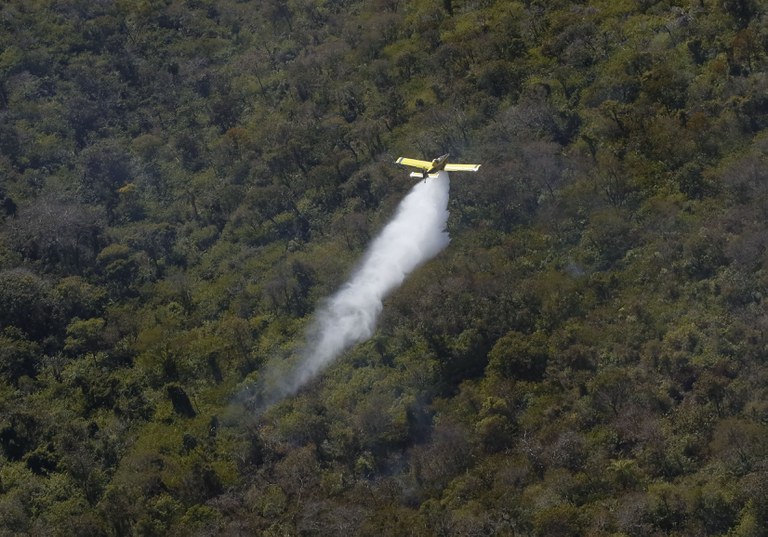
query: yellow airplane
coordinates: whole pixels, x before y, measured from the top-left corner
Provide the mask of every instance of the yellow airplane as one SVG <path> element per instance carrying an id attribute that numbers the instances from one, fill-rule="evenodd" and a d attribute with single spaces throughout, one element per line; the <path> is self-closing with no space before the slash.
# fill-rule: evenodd
<path id="1" fill-rule="evenodd" d="M 398 158 L 396 163 L 410 168 L 417 168 L 420 172 L 411 172 L 410 176 L 414 178 L 433 178 L 437 176 L 437 172 L 443 170 L 448 172 L 459 171 L 468 171 L 475 172 L 479 170 L 481 164 L 448 164 L 449 154 L 445 154 L 431 161 L 426 161 L 403 157 Z"/>

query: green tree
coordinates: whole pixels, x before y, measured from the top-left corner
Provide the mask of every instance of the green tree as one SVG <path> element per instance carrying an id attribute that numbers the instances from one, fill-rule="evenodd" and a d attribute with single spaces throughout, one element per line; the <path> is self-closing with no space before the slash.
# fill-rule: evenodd
<path id="1" fill-rule="evenodd" d="M 546 370 L 549 357 L 548 342 L 546 336 L 540 332 L 528 335 L 513 330 L 497 341 L 489 355 L 488 371 L 492 374 L 496 374 L 506 378 L 512 378 L 535 381 L 541 380 Z"/>
<path id="2" fill-rule="evenodd" d="M 0 370 L 4 379 L 17 384 L 21 376 L 36 377 L 42 352 L 39 344 L 28 340 L 20 329 L 9 325 L 2 332 L 0 336 Z"/>
<path id="3" fill-rule="evenodd" d="M 40 340 L 51 334 L 56 334 L 56 326 L 52 325 L 55 303 L 51 295 L 49 283 L 29 270 L 19 268 L 0 271 L 0 328 L 14 327 L 33 339 Z"/>

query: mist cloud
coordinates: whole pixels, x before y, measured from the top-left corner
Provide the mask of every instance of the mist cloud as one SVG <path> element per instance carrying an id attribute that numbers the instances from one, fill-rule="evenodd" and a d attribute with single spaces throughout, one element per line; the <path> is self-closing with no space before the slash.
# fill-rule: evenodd
<path id="1" fill-rule="evenodd" d="M 370 245 L 360 265 L 345 284 L 333 295 L 324 301 L 317 310 L 307 333 L 306 341 L 294 365 L 286 370 L 285 365 L 268 367 L 262 376 L 262 402 L 269 405 L 295 393 L 352 345 L 366 340 L 373 335 L 384 298 L 402 283 L 409 273 L 444 249 L 450 241 L 446 228 L 448 214 L 449 178 L 447 173 L 441 171 L 436 178 L 420 181 L 402 201 L 392 219 Z"/>

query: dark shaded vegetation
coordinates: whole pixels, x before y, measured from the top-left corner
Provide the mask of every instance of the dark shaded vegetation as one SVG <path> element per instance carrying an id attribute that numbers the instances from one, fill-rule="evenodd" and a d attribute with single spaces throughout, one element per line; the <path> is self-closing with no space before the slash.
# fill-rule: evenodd
<path id="1" fill-rule="evenodd" d="M 0 535 L 630 535 L 765 535 L 768 524 L 767 220 L 768 200 L 768 12 L 760 1 L 427 1 L 153 1 L 9 0 L 0 7 Z M 256 416 L 248 398 L 265 360 L 291 354 L 316 304 L 338 286 L 411 184 L 391 163 L 400 154 L 427 158 L 446 152 L 484 165 L 477 176 L 453 177 L 449 247 L 388 298 L 377 335 L 350 351 L 304 391 Z"/>

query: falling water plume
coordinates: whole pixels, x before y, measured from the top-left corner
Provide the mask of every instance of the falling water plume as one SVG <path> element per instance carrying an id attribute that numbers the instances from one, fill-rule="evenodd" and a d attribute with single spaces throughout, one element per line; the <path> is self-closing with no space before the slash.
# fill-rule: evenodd
<path id="1" fill-rule="evenodd" d="M 389 293 L 402 284 L 407 275 L 420 265 L 438 254 L 450 242 L 446 227 L 448 215 L 449 179 L 447 172 L 440 171 L 436 177 L 419 182 L 401 202 L 394 216 L 370 245 L 361 264 L 346 283 L 333 295 L 323 302 L 315 313 L 307 333 L 306 342 L 290 369 L 286 371 L 284 365 L 268 367 L 262 376 L 262 406 L 268 406 L 295 393 L 352 345 L 366 340 L 373 335 L 378 317 L 383 307 L 382 301 Z"/>

